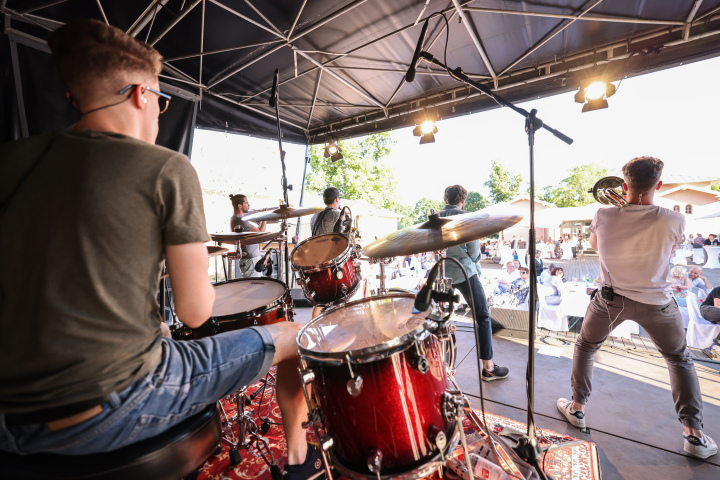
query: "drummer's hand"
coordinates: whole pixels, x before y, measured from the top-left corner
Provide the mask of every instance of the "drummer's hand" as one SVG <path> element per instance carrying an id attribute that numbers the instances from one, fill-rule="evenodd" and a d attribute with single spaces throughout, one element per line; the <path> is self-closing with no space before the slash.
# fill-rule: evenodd
<path id="1" fill-rule="evenodd" d="M 170 330 L 168 326 L 165 322 L 161 322 L 160 325 L 160 329 L 162 333 L 163 336 L 168 338 L 172 338 Z"/>

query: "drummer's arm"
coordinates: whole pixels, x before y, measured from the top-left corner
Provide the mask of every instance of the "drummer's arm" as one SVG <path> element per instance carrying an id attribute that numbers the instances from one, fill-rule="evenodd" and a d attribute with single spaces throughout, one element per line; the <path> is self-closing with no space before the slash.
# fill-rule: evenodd
<path id="1" fill-rule="evenodd" d="M 597 251 L 598 250 L 597 245 L 597 237 L 595 233 L 591 233 L 589 238 L 588 240 L 592 248 Z"/>
<path id="2" fill-rule="evenodd" d="M 201 242 L 195 242 L 186 244 L 166 246 L 166 263 L 173 291 L 175 312 L 183 324 L 191 328 L 196 328 L 200 326 L 210 317 L 215 297 L 215 293 L 209 281 L 207 271 L 208 267 L 207 252 L 205 244 Z"/>

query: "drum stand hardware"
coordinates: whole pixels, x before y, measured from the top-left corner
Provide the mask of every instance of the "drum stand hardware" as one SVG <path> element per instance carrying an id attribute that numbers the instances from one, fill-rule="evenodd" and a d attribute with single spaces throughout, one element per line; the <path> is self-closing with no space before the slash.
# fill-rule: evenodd
<path id="1" fill-rule="evenodd" d="M 261 436 L 257 425 L 251 414 L 251 409 L 247 411 L 246 406 L 252 403 L 247 394 L 247 386 L 230 395 L 230 401 L 235 404 L 237 413 L 231 417 L 227 414 L 222 401 L 218 402 L 222 416 L 222 431 L 221 442 L 230 446 L 229 455 L 230 460 L 233 465 L 238 465 L 242 459 L 240 449 L 249 450 L 252 446 L 257 450 L 263 460 L 271 469 L 273 479 L 281 479 L 282 473 L 273 456 L 266 439 Z M 237 437 L 235 433 L 235 425 L 237 425 Z"/>
<path id="2" fill-rule="evenodd" d="M 346 357 L 348 367 L 351 379 L 348 381 L 346 385 L 348 393 L 353 397 L 358 397 L 361 393 L 364 381 L 360 375 L 355 376 L 351 364 L 351 359 L 349 353 Z"/>
<path id="3" fill-rule="evenodd" d="M 371 258 L 370 261 L 371 264 L 379 264 L 380 274 L 375 276 L 379 281 L 379 287 L 377 291 L 377 295 L 383 295 L 388 293 L 389 291 L 386 285 L 386 278 L 385 267 L 391 263 L 392 259 L 390 258 Z"/>
<path id="4" fill-rule="evenodd" d="M 333 479 L 331 471 L 327 452 L 331 449 L 333 443 L 332 438 L 325 438 L 321 436 L 319 427 L 322 423 L 319 409 L 313 407 L 308 390 L 307 385 L 315 380 L 315 375 L 313 371 L 307 368 L 305 361 L 301 359 L 301 365 L 298 369 L 300 375 L 302 388 L 308 409 L 308 424 L 312 427 L 320 447 L 319 449 L 321 456 L 327 480 Z"/>

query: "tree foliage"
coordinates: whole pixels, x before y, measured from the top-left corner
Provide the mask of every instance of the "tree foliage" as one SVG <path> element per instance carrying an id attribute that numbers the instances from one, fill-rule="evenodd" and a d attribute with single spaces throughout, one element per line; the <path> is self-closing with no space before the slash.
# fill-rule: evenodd
<path id="1" fill-rule="evenodd" d="M 420 223 L 424 222 L 428 220 L 428 216 L 431 212 L 431 210 L 438 212 L 444 208 L 445 204 L 443 201 L 436 200 L 427 198 L 421 198 L 416 204 L 414 209 L 415 219 L 414 224 Z"/>
<path id="2" fill-rule="evenodd" d="M 718 183 L 711 186 L 711 189 L 715 191 L 720 191 L 720 183 Z"/>
<path id="3" fill-rule="evenodd" d="M 469 212 L 473 212 L 481 210 L 490 205 L 488 199 L 478 192 L 470 191 L 468 194 L 465 204 L 464 209 Z"/>
<path id="4" fill-rule="evenodd" d="M 593 195 L 587 191 L 601 178 L 611 175 L 609 170 L 596 163 L 590 163 L 574 167 L 570 172 L 570 176 L 562 180 L 558 186 L 554 188 L 550 187 L 545 188 L 545 200 L 553 203 L 559 207 L 571 207 L 588 205 L 595 201 Z"/>
<path id="5" fill-rule="evenodd" d="M 483 184 L 490 189 L 490 199 L 493 204 L 511 200 L 516 197 L 520 189 L 522 178 L 520 174 L 506 166 L 502 159 L 494 159 L 492 163 L 490 171 L 490 178 Z"/>
<path id="6" fill-rule="evenodd" d="M 397 196 L 396 191 L 397 181 L 394 168 L 388 165 L 384 159 L 390 153 L 392 145 L 396 143 L 394 136 L 387 131 L 360 139 L 337 142 L 345 158 L 333 163 L 330 158 L 324 158 L 325 145 L 320 144 L 311 146 L 310 172 L 308 171 L 306 189 L 311 192 L 321 193 L 326 188 L 332 186 L 338 188 L 346 199 L 363 199 L 374 206 L 395 210 Z"/>

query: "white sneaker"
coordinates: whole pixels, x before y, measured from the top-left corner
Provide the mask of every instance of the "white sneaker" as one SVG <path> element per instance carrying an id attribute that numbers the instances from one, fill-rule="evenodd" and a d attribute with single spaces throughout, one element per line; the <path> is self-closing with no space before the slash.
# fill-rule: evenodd
<path id="1" fill-rule="evenodd" d="M 571 424 L 581 429 L 586 427 L 585 418 L 584 412 L 578 411 L 571 411 L 571 407 L 573 402 L 574 401 L 563 398 L 559 398 L 557 401 L 557 408 L 565 417 Z"/>
<path id="2" fill-rule="evenodd" d="M 693 435 L 684 435 L 684 451 L 693 456 L 698 458 L 705 459 L 717 454 L 718 448 L 714 440 L 705 434 L 702 440 Z"/>

